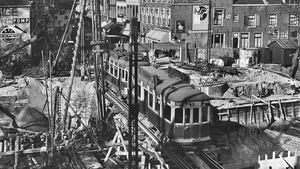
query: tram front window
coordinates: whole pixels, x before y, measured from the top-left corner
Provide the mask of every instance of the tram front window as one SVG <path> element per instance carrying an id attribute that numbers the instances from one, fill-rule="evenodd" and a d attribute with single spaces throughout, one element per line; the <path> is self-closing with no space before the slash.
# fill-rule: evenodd
<path id="1" fill-rule="evenodd" d="M 175 111 L 175 123 L 183 123 L 183 109 L 181 108 L 176 108 Z"/>
<path id="2" fill-rule="evenodd" d="M 193 111 L 193 123 L 199 123 L 199 108 L 194 108 Z"/>
<path id="3" fill-rule="evenodd" d="M 171 107 L 168 105 L 167 104 L 164 108 L 164 113 L 163 111 L 164 116 L 163 117 L 168 120 L 171 121 Z"/>

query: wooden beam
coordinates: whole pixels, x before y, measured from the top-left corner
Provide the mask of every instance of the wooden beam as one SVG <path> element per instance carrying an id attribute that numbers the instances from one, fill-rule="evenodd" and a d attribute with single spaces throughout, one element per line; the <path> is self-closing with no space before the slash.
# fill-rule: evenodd
<path id="1" fill-rule="evenodd" d="M 279 100 L 279 110 L 281 114 L 282 115 L 284 120 L 286 120 L 286 115 L 283 109 L 281 102 L 281 100 Z"/>

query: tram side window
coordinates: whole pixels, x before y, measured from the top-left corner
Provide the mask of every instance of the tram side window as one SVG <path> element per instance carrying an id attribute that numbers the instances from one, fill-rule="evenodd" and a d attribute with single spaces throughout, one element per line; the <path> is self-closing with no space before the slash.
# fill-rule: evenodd
<path id="1" fill-rule="evenodd" d="M 187 108 L 185 110 L 185 123 L 190 123 L 190 110 L 191 109 Z"/>
<path id="2" fill-rule="evenodd" d="M 153 94 L 149 92 L 149 107 L 153 109 Z"/>
<path id="3" fill-rule="evenodd" d="M 155 111 L 159 113 L 160 113 L 160 99 L 158 95 L 155 99 Z"/>
<path id="4" fill-rule="evenodd" d="M 125 71 L 126 70 L 122 69 L 122 79 L 125 79 L 124 75 L 125 77 Z"/>
<path id="5" fill-rule="evenodd" d="M 128 73 L 129 72 L 125 71 L 125 80 L 127 83 L 128 79 Z"/>
<path id="6" fill-rule="evenodd" d="M 141 84 L 138 84 L 138 97 L 141 98 Z"/>
<path id="7" fill-rule="evenodd" d="M 199 108 L 194 108 L 193 111 L 193 123 L 199 123 Z"/>
<path id="8" fill-rule="evenodd" d="M 114 76 L 117 77 L 118 77 L 118 67 L 116 66 L 114 66 Z"/>
<path id="9" fill-rule="evenodd" d="M 202 120 L 200 121 L 205 122 L 209 121 L 208 120 L 208 108 L 206 107 L 202 107 Z"/>
<path id="10" fill-rule="evenodd" d="M 113 65 L 114 64 L 110 63 L 110 74 L 113 75 Z"/>
<path id="11" fill-rule="evenodd" d="M 168 120 L 171 121 L 171 107 L 170 106 L 166 104 L 166 106 L 164 108 L 164 113 L 163 111 L 164 116 L 163 117 Z"/>
<path id="12" fill-rule="evenodd" d="M 181 108 L 176 108 L 175 111 L 175 123 L 183 123 L 183 109 Z"/>

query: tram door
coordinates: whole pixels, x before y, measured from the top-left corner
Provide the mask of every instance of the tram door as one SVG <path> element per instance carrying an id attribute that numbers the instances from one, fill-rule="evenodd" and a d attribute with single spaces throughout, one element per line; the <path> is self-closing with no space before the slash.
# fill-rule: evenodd
<path id="1" fill-rule="evenodd" d="M 185 119 L 184 130 L 185 128 L 184 137 L 186 139 L 192 138 L 190 137 L 192 136 L 191 131 L 192 129 L 191 128 L 192 124 L 191 126 L 192 119 L 191 112 L 191 108 L 186 108 L 185 111 L 185 117 L 184 117 Z"/>

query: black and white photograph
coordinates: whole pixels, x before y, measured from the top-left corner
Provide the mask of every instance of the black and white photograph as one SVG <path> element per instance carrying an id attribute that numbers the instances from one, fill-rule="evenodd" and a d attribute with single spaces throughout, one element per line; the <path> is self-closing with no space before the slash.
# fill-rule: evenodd
<path id="1" fill-rule="evenodd" d="M 300 54 L 300 0 L 0 0 L 0 169 L 295 169 L 300 168 L 300 72 L 299 66 Z"/>

